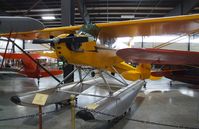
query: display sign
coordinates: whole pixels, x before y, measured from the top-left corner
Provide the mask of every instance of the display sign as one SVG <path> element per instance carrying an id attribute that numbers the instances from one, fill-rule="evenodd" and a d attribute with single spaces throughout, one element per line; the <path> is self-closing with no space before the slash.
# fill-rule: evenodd
<path id="1" fill-rule="evenodd" d="M 35 97 L 34 98 L 32 103 L 38 105 L 42 106 L 45 105 L 46 101 L 47 101 L 48 95 L 46 94 L 36 93 Z"/>

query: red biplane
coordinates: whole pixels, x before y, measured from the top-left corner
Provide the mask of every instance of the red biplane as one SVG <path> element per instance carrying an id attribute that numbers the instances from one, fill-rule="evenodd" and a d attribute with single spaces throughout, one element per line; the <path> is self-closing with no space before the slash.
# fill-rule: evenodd
<path id="1" fill-rule="evenodd" d="M 45 77 L 52 76 L 47 73 L 47 72 L 43 70 L 27 56 L 25 54 L 17 53 L 0 53 L 1 56 L 4 56 L 5 59 L 15 59 L 19 61 L 21 61 L 22 65 L 23 66 L 19 69 L 19 73 L 22 74 L 26 75 L 28 77 L 33 78 L 37 78 L 39 83 L 39 79 L 42 77 Z M 53 69 L 49 69 L 49 72 L 54 75 L 59 75 L 63 73 L 62 70 L 61 70 L 55 68 L 51 68 Z M 41 60 L 40 57 L 42 57 L 38 54 L 30 54 L 30 56 L 38 62 L 42 61 Z M 7 66 L 8 68 L 8 65 Z"/>

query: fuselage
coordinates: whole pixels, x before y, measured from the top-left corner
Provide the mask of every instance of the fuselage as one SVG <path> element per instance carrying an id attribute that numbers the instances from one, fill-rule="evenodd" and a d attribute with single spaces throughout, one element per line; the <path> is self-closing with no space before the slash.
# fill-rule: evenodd
<path id="1" fill-rule="evenodd" d="M 71 50 L 70 47 L 69 43 L 62 42 L 62 43 L 55 44 L 55 50 L 59 58 L 63 59 L 64 58 L 66 62 L 71 63 L 69 64 L 82 65 L 91 66 L 98 69 L 105 69 L 113 72 L 112 68 L 110 67 L 114 66 L 119 68 L 119 63 L 120 65 L 123 61 L 122 59 L 117 56 L 116 55 L 116 50 L 106 47 L 97 45 L 95 41 L 89 41 L 81 44 L 81 46 L 76 50 Z M 123 68 L 118 71 L 119 72 L 125 72 L 122 70 L 131 70 L 135 69 L 131 66 L 125 63 L 122 64 Z M 67 35 L 61 35 L 61 37 L 65 37 Z"/>
<path id="2" fill-rule="evenodd" d="M 148 64 L 144 65 L 140 65 L 142 66 L 138 68 L 136 68 L 124 62 L 121 58 L 116 55 L 116 50 L 103 46 L 97 44 L 96 41 L 92 40 L 93 41 L 81 42 L 82 43 L 76 42 L 66 42 L 68 41 L 55 43 L 54 46 L 57 56 L 64 61 L 70 64 L 85 66 L 90 66 L 97 69 L 109 71 L 113 73 L 118 73 L 122 75 L 125 79 L 133 81 L 136 80 L 149 78 L 150 74 L 150 67 Z M 68 36 L 67 34 L 63 34 L 59 36 L 58 37 L 59 39 L 64 38 Z M 75 35 L 74 37 L 70 38 L 75 40 Z"/>

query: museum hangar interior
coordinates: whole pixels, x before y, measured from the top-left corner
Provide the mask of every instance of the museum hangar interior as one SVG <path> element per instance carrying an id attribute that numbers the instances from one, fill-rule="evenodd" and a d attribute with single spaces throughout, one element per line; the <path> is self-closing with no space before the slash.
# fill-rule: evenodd
<path id="1" fill-rule="evenodd" d="M 198 34 L 199 26 L 199 0 L 30 0 L 0 0 L 0 7 L 0 112 L 0 129 L 34 129 L 38 128 L 59 129 L 83 129 L 149 129 L 153 128 L 164 129 L 199 129 L 199 38 Z"/>

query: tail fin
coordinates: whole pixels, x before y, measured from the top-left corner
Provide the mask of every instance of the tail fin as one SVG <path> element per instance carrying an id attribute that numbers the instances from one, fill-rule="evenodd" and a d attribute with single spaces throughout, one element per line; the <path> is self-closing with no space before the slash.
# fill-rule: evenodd
<path id="1" fill-rule="evenodd" d="M 150 78 L 151 72 L 151 64 L 139 64 L 136 68 L 136 72 L 137 70 L 140 74 L 140 79 L 143 80 L 149 78 Z"/>

